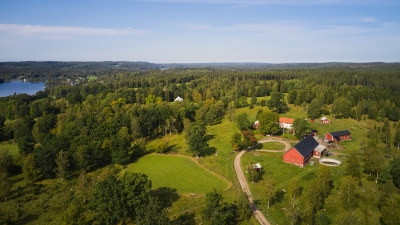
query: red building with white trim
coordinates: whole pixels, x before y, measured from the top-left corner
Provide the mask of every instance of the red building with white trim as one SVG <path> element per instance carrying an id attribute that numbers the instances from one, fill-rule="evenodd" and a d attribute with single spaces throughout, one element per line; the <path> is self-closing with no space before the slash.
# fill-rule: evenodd
<path id="1" fill-rule="evenodd" d="M 320 147 L 319 143 L 315 140 L 313 136 L 308 136 L 302 140 L 289 150 L 283 154 L 283 161 L 289 163 L 296 165 L 300 167 L 304 167 L 305 165 L 313 155 L 315 155 L 319 158 L 324 149 L 320 149 L 324 146 Z"/>
<path id="2" fill-rule="evenodd" d="M 339 142 L 345 140 L 350 140 L 351 138 L 351 133 L 347 130 L 342 130 L 344 131 L 330 132 L 325 134 L 325 139 L 330 142 Z"/>

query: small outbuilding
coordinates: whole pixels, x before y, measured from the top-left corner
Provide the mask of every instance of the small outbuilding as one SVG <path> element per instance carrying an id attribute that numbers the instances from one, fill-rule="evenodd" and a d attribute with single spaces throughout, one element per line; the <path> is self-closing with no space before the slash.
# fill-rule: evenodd
<path id="1" fill-rule="evenodd" d="M 319 158 L 321 157 L 325 150 L 325 146 L 321 145 L 319 145 L 314 149 L 313 156 L 315 158 Z"/>
<path id="2" fill-rule="evenodd" d="M 321 119 L 321 123 L 326 124 L 330 124 L 330 120 L 326 117 L 322 117 Z"/>
<path id="3" fill-rule="evenodd" d="M 259 125 L 260 125 L 258 120 L 256 121 L 255 121 L 253 125 L 253 129 L 259 129 Z"/>
<path id="4" fill-rule="evenodd" d="M 329 142 L 339 142 L 345 140 L 350 140 L 351 138 L 351 133 L 347 130 L 341 130 L 343 131 L 330 132 L 325 134 L 325 139 Z"/>
<path id="5" fill-rule="evenodd" d="M 174 102 L 181 102 L 184 100 L 179 96 L 176 98 L 175 98 Z"/>
<path id="6" fill-rule="evenodd" d="M 262 166 L 258 163 L 256 163 L 252 165 L 253 170 L 255 170 L 259 172 L 260 170 L 261 172 Z"/>

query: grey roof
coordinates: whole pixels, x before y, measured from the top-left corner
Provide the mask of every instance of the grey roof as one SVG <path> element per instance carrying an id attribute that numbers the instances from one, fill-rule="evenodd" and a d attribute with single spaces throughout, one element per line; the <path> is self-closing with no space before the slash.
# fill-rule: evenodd
<path id="1" fill-rule="evenodd" d="M 333 137 L 337 137 L 346 135 L 350 135 L 351 133 L 347 130 L 341 130 L 343 131 L 331 132 L 330 133 Z"/>
<path id="2" fill-rule="evenodd" d="M 320 152 L 322 152 L 325 148 L 326 147 L 322 145 L 318 145 L 315 149 L 315 151 Z"/>
<path id="3" fill-rule="evenodd" d="M 308 136 L 295 145 L 294 148 L 304 157 L 306 157 L 313 152 L 315 148 L 319 145 L 317 141 L 312 136 Z"/>

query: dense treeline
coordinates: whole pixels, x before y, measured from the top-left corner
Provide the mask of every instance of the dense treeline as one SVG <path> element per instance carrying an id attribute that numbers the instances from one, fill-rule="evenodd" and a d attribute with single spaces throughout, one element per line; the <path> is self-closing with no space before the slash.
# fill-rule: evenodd
<path id="1" fill-rule="evenodd" d="M 177 69 L 155 70 L 98 75 L 97 80 L 84 85 L 61 85 L 50 87 L 34 96 L 18 95 L 2 98 L 0 102 L 0 116 L 9 122 L 4 125 L 3 140 L 15 139 L 22 155 L 34 154 L 40 174 L 45 177 L 55 177 L 55 159 L 61 150 L 66 153 L 70 161 L 67 170 L 71 172 L 76 170 L 94 168 L 111 162 L 125 164 L 145 153 L 144 145 L 146 141 L 159 137 L 167 133 L 182 132 L 187 123 L 200 120 L 209 125 L 216 124 L 226 114 L 230 114 L 233 109 L 258 104 L 268 105 L 271 110 L 281 113 L 287 110 L 286 103 L 307 107 L 310 118 L 317 118 L 323 114 L 331 114 L 342 117 L 352 117 L 359 120 L 365 117 L 379 121 L 399 121 L 399 105 L 400 75 L 382 67 L 382 72 L 363 70 L 322 69 L 314 70 L 241 71 L 228 71 L 214 68 L 202 69 Z M 270 96 L 271 100 L 267 104 L 263 101 L 257 102 L 256 97 Z M 183 97 L 184 101 L 172 103 L 177 96 Z M 49 164 L 38 163 L 45 161 Z"/>
<path id="2" fill-rule="evenodd" d="M 212 67 L 198 68 L 157 69 L 143 70 L 128 67 L 123 70 L 107 70 L 99 64 L 81 63 L 39 63 L 38 70 L 30 70 L 31 62 L 20 66 L 18 76 L 38 78 L 46 77 L 51 84 L 46 89 L 33 96 L 25 95 L 14 95 L 0 99 L 0 140 L 16 140 L 21 157 L 18 162 L 8 166 L 6 176 L 22 172 L 28 184 L 41 179 L 57 177 L 67 179 L 77 173 L 90 171 L 109 164 L 128 164 L 146 153 L 146 143 L 151 140 L 172 133 L 182 133 L 186 128 L 189 147 L 193 155 L 202 155 L 202 148 L 205 148 L 204 139 L 190 140 L 190 136 L 205 136 L 205 126 L 219 123 L 224 115 L 233 120 L 233 109 L 244 107 L 252 107 L 257 104 L 264 105 L 276 113 L 282 113 L 288 110 L 287 104 L 293 104 L 307 108 L 307 114 L 313 120 L 323 115 L 332 114 L 336 117 L 353 118 L 359 120 L 366 118 L 388 123 L 388 120 L 398 122 L 400 118 L 400 76 L 398 64 L 380 65 L 372 67 L 347 69 L 339 68 L 261 70 L 229 70 Z M 393 181 L 399 189 L 398 177 L 395 177 L 398 158 L 388 161 L 387 167 L 377 168 L 364 168 L 366 172 L 378 174 L 385 172 L 395 179 L 376 176 L 383 182 Z M 371 132 L 382 133 L 381 138 L 388 147 L 398 147 L 400 142 L 400 127 L 398 124 L 396 134 L 383 133 L 389 128 L 381 127 L 372 129 Z M 61 77 L 73 79 L 89 70 L 97 72 L 89 75 L 95 75 L 97 79 L 74 85 L 54 81 Z M 140 216 L 140 212 L 132 212 L 130 216 L 122 213 L 121 218 Z M 252 134 L 248 134 L 241 128 L 245 140 L 253 140 Z M 115 177 L 110 177 L 100 185 L 105 185 L 109 182 L 117 182 Z M 15 78 L 15 74 L 4 71 L 6 79 Z M 257 100 L 257 97 L 270 96 L 270 100 Z M 368 147 L 372 149 L 379 147 L 372 143 Z M 174 101 L 179 95 L 184 101 Z M 244 127 L 248 127 L 249 121 L 244 120 Z M 319 209 L 312 209 L 317 212 L 322 206 L 313 206 Z M 145 201 L 155 201 L 147 196 Z M 48 71 L 48 65 L 54 69 Z M 269 115 L 260 115 L 263 119 Z M 41 74 L 45 70 L 49 74 Z"/>

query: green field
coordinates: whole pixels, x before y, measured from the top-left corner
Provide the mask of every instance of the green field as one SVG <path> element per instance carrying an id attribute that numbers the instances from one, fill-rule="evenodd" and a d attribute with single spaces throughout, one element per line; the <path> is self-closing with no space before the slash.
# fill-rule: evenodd
<path id="1" fill-rule="evenodd" d="M 266 150 L 283 150 L 285 149 L 285 145 L 279 142 L 265 142 L 267 143 L 263 143 L 261 149 Z"/>
<path id="2" fill-rule="evenodd" d="M 6 151 L 11 155 L 13 156 L 18 155 L 18 147 L 16 143 L 15 142 L 3 141 L 5 142 L 0 142 L 0 152 L 2 151 Z"/>
<path id="3" fill-rule="evenodd" d="M 267 203 L 263 194 L 263 180 L 270 179 L 275 180 L 275 190 L 278 192 L 286 189 L 289 183 L 294 179 L 298 180 L 300 185 L 304 188 L 303 191 L 307 191 L 309 183 L 317 176 L 317 171 L 318 165 L 312 166 L 308 165 L 303 169 L 287 163 L 282 162 L 282 157 L 283 153 L 259 152 L 250 152 L 243 155 L 241 164 L 244 172 L 247 165 L 251 163 L 260 163 L 263 168 L 262 169 L 263 177 L 261 181 L 257 183 L 253 183 L 249 182 L 249 186 L 251 190 L 252 194 L 258 205 L 271 224 L 288 224 L 285 213 L 282 208 L 286 208 L 288 204 L 286 199 L 280 202 L 275 202 L 269 210 L 267 208 Z"/>
<path id="4" fill-rule="evenodd" d="M 145 173 L 152 182 L 154 189 L 161 187 L 170 187 L 175 189 L 180 193 L 191 193 L 202 194 L 209 192 L 215 188 L 218 190 L 224 190 L 228 188 L 229 184 L 223 180 L 223 179 L 204 169 L 191 160 L 185 157 L 160 155 L 156 154 L 151 154 L 141 158 L 135 163 L 131 164 L 128 168 L 128 171 Z"/>

